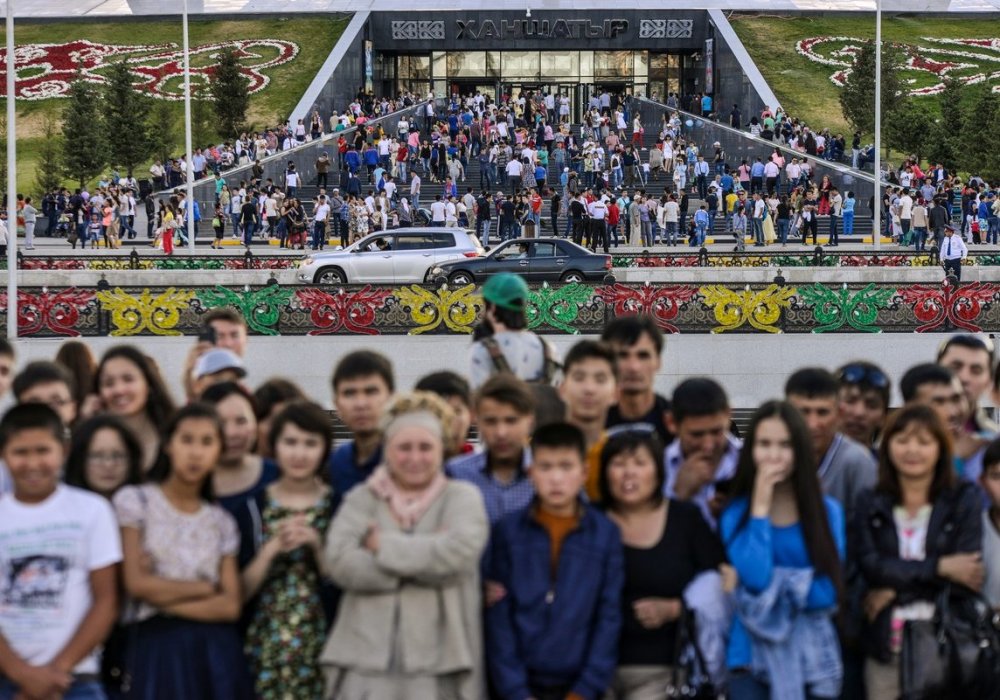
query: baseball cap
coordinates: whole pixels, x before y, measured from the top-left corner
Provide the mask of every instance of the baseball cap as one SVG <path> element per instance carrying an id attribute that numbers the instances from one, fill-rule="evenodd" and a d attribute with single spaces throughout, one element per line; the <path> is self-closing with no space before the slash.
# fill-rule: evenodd
<path id="1" fill-rule="evenodd" d="M 501 273 L 488 278 L 482 289 L 483 299 L 501 308 L 513 311 L 523 311 L 529 292 L 527 285 L 519 275 L 512 273 Z"/>
<path id="2" fill-rule="evenodd" d="M 204 353 L 196 362 L 193 373 L 195 380 L 226 370 L 235 370 L 240 377 L 245 377 L 247 373 L 242 359 L 232 351 L 224 348 L 214 348 Z"/>

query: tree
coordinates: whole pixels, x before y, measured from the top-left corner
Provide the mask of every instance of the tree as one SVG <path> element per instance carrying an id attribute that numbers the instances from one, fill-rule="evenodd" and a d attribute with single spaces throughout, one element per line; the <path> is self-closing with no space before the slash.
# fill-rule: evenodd
<path id="1" fill-rule="evenodd" d="M 44 124 L 43 138 L 38 150 L 34 188 L 38 196 L 38 202 L 47 192 L 61 187 L 63 183 L 61 164 L 61 155 L 63 150 L 57 122 L 51 118 L 47 118 Z"/>
<path id="2" fill-rule="evenodd" d="M 941 109 L 941 117 L 927 135 L 927 146 L 925 150 L 930 160 L 941 164 L 950 169 L 959 167 L 960 154 L 962 149 L 962 136 L 965 113 L 961 106 L 965 91 L 962 84 L 957 79 L 945 79 L 943 90 L 939 98 Z"/>
<path id="3" fill-rule="evenodd" d="M 197 148 L 213 140 L 215 133 L 215 128 L 213 110 L 213 104 L 208 86 L 201 85 L 196 88 L 192 85 L 192 110 L 191 114 L 193 147 Z"/>
<path id="4" fill-rule="evenodd" d="M 107 74 L 107 82 L 103 92 L 103 126 L 108 145 L 108 158 L 112 166 L 119 166 L 127 172 L 131 172 L 151 155 L 148 122 L 148 116 L 151 109 L 151 98 L 137 91 L 133 86 L 132 75 L 126 63 L 120 60 L 111 64 Z"/>
<path id="5" fill-rule="evenodd" d="M 886 144 L 887 156 L 890 148 L 901 151 L 906 155 L 916 155 L 920 161 L 928 149 L 927 136 L 937 126 L 935 116 L 924 98 L 915 98 L 911 96 L 904 96 L 889 114 L 887 119 L 883 121 L 883 130 Z"/>
<path id="6" fill-rule="evenodd" d="M 865 134 L 874 134 L 875 113 L 875 42 L 868 41 L 863 43 L 854 60 L 851 71 L 848 75 L 839 97 L 844 116 L 854 129 Z M 901 70 L 905 60 L 904 52 L 900 47 L 888 42 L 882 42 L 881 89 L 882 120 L 887 120 L 904 92 L 904 86 L 900 78 Z"/>
<path id="7" fill-rule="evenodd" d="M 176 145 L 175 131 L 177 122 L 174 106 L 164 100 L 156 100 L 147 118 L 147 125 L 150 142 L 151 155 L 163 162 L 170 158 L 171 153 Z"/>
<path id="8" fill-rule="evenodd" d="M 957 140 L 957 147 L 960 169 L 972 175 L 979 175 L 990 181 L 995 180 L 1000 172 L 1000 152 L 994 140 L 995 131 L 989 131 L 989 126 L 998 124 L 997 114 L 1000 110 L 1000 94 L 994 93 L 989 85 L 978 85 L 965 88 L 966 98 L 957 110 L 961 115 L 962 123 L 974 132 L 972 136 Z"/>
<path id="9" fill-rule="evenodd" d="M 107 136 L 100 127 L 100 100 L 97 90 L 83 78 L 79 71 L 70 86 L 66 105 L 63 114 L 63 169 L 66 175 L 76 180 L 81 187 L 98 175 L 107 163 Z"/>
<path id="10" fill-rule="evenodd" d="M 210 87 L 219 126 L 220 133 L 226 137 L 236 137 L 244 125 L 249 104 L 248 79 L 244 76 L 236 51 L 230 47 L 221 49 L 218 55 L 218 63 L 210 78 Z"/>

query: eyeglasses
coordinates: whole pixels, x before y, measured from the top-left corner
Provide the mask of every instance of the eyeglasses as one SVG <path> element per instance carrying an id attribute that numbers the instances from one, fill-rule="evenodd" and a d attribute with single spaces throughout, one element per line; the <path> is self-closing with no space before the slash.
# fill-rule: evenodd
<path id="1" fill-rule="evenodd" d="M 884 389 L 889 387 L 890 381 L 888 377 L 879 369 L 859 364 L 851 364 L 842 368 L 840 372 L 840 382 L 846 384 L 854 385 L 863 384 L 879 389 Z"/>
<path id="2" fill-rule="evenodd" d="M 87 455 L 87 462 L 93 464 L 120 464 L 126 462 L 128 458 L 127 454 L 119 452 L 113 452 L 109 453 L 101 452 L 94 452 Z"/>

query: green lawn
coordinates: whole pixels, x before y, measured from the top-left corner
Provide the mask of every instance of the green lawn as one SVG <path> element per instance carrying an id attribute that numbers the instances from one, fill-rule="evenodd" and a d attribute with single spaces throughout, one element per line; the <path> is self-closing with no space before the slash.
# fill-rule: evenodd
<path id="1" fill-rule="evenodd" d="M 803 118 L 810 125 L 848 132 L 849 128 L 843 116 L 838 99 L 839 88 L 829 80 L 837 67 L 814 62 L 796 52 L 796 43 L 803 39 L 820 36 L 839 36 L 875 39 L 875 15 L 860 13 L 806 16 L 756 15 L 734 15 L 730 17 L 731 23 L 760 70 L 789 114 Z M 929 18 L 916 16 L 883 17 L 883 40 L 912 45 L 928 45 L 923 37 L 976 39 L 1000 37 L 1000 26 L 983 20 Z M 930 73 L 907 71 L 906 78 L 916 80 L 912 87 L 920 87 L 938 81 Z M 984 66 L 991 72 L 1000 68 L 1000 56 L 994 51 L 985 50 L 976 52 L 995 56 L 992 63 Z M 936 103 L 937 97 L 931 96 L 922 98 Z M 959 70 L 959 76 L 975 69 Z M 829 46 L 826 51 L 817 51 L 829 56 Z M 976 49 L 962 48 L 968 52 Z"/>
<path id="2" fill-rule="evenodd" d="M 191 21 L 189 25 L 190 44 L 192 49 L 200 45 L 240 39 L 263 38 L 291 41 L 298 45 L 299 53 L 288 62 L 262 71 L 271 80 L 264 89 L 251 97 L 248 121 L 255 126 L 274 125 L 284 120 L 297 103 L 348 23 L 349 18 L 308 17 L 292 19 L 262 19 L 223 21 Z M 78 38 L 108 44 L 141 45 L 175 43 L 179 49 L 182 44 L 180 17 L 175 20 L 103 22 L 78 22 L 35 24 L 20 21 L 15 28 L 16 45 L 42 43 L 65 43 Z M 66 103 L 65 99 L 55 98 L 37 101 L 19 100 L 17 104 L 18 162 L 18 189 L 25 192 L 33 191 L 37 153 L 44 123 L 48 119 L 58 119 Z M 173 134 L 177 152 L 183 149 L 183 102 L 170 102 L 176 116 Z M 202 58 L 193 56 L 192 67 L 197 67 Z"/>

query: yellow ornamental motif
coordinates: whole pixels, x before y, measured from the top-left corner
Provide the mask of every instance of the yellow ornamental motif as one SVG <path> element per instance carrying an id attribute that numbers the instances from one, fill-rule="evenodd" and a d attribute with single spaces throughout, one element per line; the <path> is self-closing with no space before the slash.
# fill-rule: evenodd
<path id="1" fill-rule="evenodd" d="M 419 325 L 410 331 L 411 335 L 422 334 L 438 328 L 442 323 L 454 333 L 472 333 L 472 325 L 477 319 L 482 300 L 475 292 L 475 285 L 470 284 L 453 290 L 445 288 L 430 290 L 414 284 L 397 290 L 394 294 L 401 304 L 408 307 L 411 319 Z"/>
<path id="2" fill-rule="evenodd" d="M 796 288 L 772 284 L 758 292 L 751 289 L 733 290 L 720 285 L 703 286 L 699 291 L 703 298 L 703 303 L 714 310 L 714 315 L 720 326 L 712 329 L 712 334 L 735 330 L 748 323 L 756 329 L 771 333 L 780 333 L 780 329 L 775 324 L 781 319 L 781 311 L 790 307 L 791 300 L 796 294 Z"/>
<path id="3" fill-rule="evenodd" d="M 182 332 L 174 329 L 180 320 L 180 315 L 195 295 L 195 291 L 179 290 L 171 287 L 156 295 L 152 294 L 149 289 L 143 289 L 141 294 L 136 297 L 117 287 L 113 290 L 96 292 L 96 297 L 100 302 L 104 310 L 111 313 L 111 319 L 115 328 L 111 331 L 110 336 L 130 336 L 140 334 L 144 331 L 161 336 L 182 336 Z"/>

